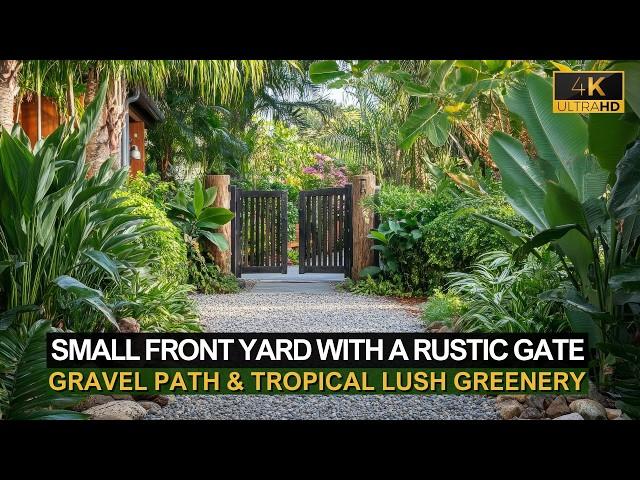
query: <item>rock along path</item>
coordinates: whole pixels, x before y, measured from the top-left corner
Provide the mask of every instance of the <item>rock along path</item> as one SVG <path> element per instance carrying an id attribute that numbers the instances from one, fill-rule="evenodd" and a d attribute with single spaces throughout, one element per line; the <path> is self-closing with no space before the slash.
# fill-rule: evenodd
<path id="1" fill-rule="evenodd" d="M 406 313 L 401 305 L 385 298 L 337 292 L 331 283 L 278 283 L 260 282 L 251 289 L 235 295 L 195 295 L 206 331 L 215 332 L 419 332 L 424 329 L 419 321 Z M 432 419 L 498 419 L 494 399 L 478 396 L 432 395 L 200 395 L 178 396 L 174 402 L 157 412 L 148 412 L 146 419 L 209 419 L 213 420 L 240 419 Z"/>

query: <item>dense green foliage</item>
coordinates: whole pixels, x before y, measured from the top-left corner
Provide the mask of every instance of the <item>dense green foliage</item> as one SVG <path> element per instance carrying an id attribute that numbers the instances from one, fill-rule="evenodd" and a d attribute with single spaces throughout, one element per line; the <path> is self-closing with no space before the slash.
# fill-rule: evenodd
<path id="1" fill-rule="evenodd" d="M 127 191 L 115 192 L 114 198 L 123 198 L 122 205 L 133 207 L 132 213 L 146 218 L 144 225 L 161 227 L 149 232 L 137 240 L 139 241 L 153 260 L 150 264 L 150 271 L 161 281 L 171 281 L 181 284 L 186 283 L 188 275 L 187 270 L 187 249 L 180 230 L 169 220 L 166 213 L 151 200 L 140 194 Z"/>
<path id="2" fill-rule="evenodd" d="M 489 147 L 502 175 L 502 184 L 509 203 L 536 228 L 536 236 L 528 236 L 509 225 L 487 219 L 518 246 L 516 257 L 523 258 L 540 247 L 549 244 L 563 257 L 570 281 L 545 294 L 544 298 L 564 305 L 572 328 L 589 334 L 593 346 L 598 347 L 596 379 L 600 385 L 616 389 L 623 399 L 619 404 L 625 411 L 635 416 L 640 415 L 640 376 L 637 367 L 628 363 L 640 356 L 637 340 L 640 330 L 640 248 L 640 197 L 639 193 L 640 145 L 638 141 L 640 105 L 640 62 L 614 62 L 609 68 L 627 71 L 625 89 L 628 103 L 626 114 L 591 115 L 587 118 L 574 114 L 555 115 L 551 112 L 552 86 L 548 80 L 535 75 L 529 75 L 509 91 L 506 102 L 511 112 L 522 118 L 533 141 L 538 158 L 532 159 L 519 141 L 503 133 L 494 133 Z"/>
<path id="3" fill-rule="evenodd" d="M 449 271 L 465 271 L 482 253 L 510 246 L 509 242 L 490 226 L 478 220 L 474 214 L 491 215 L 504 221 L 514 222 L 526 230 L 526 222 L 522 221 L 504 199 L 497 195 L 487 195 L 475 197 L 460 196 L 448 190 L 438 194 L 411 191 L 406 188 L 383 188 L 374 208 L 384 217 L 378 229 L 370 233 L 376 244 L 374 248 L 380 252 L 382 275 L 385 279 L 392 281 L 407 292 L 426 294 L 437 288 L 444 288 L 446 283 L 445 276 Z"/>
<path id="4" fill-rule="evenodd" d="M 473 265 L 470 272 L 453 272 L 447 275 L 449 282 L 448 295 L 458 299 L 464 307 L 454 313 L 455 318 L 451 324 L 456 330 L 467 331 L 477 331 L 493 333 L 502 332 L 555 332 L 569 329 L 562 307 L 553 302 L 540 300 L 539 295 L 546 291 L 558 287 L 565 278 L 561 271 L 558 258 L 550 252 L 545 252 L 538 258 L 532 256 L 522 265 L 516 264 L 507 252 L 490 252 L 483 255 Z"/>
<path id="5" fill-rule="evenodd" d="M 460 297 L 452 292 L 444 292 L 438 289 L 433 292 L 433 293 L 423 307 L 421 318 L 423 319 L 427 326 L 432 326 L 436 324 L 443 325 L 453 329 L 457 324 L 459 317 L 466 311 L 468 307 Z"/>

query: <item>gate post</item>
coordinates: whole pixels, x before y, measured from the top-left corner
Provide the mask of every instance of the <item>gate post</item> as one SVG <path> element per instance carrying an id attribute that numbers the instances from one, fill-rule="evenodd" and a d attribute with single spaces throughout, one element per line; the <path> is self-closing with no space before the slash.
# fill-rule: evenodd
<path id="1" fill-rule="evenodd" d="M 230 175 L 205 175 L 205 188 L 216 187 L 217 191 L 216 197 L 213 203 L 214 206 L 229 209 L 231 208 L 231 193 L 229 189 L 230 183 Z M 226 240 L 230 247 L 229 249 L 222 251 L 212 244 L 208 242 L 208 251 L 213 257 L 216 264 L 224 274 L 231 273 L 231 247 L 232 243 L 231 232 L 231 224 L 227 223 L 218 230 Z"/>
<path id="2" fill-rule="evenodd" d="M 371 173 L 363 175 L 357 175 L 352 178 L 352 243 L 351 278 L 358 281 L 360 271 L 366 267 L 374 265 L 374 252 L 371 248 L 374 240 L 367 238 L 369 231 L 374 228 L 374 212 L 366 208 L 362 205 L 362 201 L 366 198 L 375 194 L 376 181 L 375 176 Z"/>

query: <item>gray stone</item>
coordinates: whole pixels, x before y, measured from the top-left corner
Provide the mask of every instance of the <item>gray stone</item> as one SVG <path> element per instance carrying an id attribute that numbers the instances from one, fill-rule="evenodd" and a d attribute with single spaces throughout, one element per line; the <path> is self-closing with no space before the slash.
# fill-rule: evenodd
<path id="1" fill-rule="evenodd" d="M 604 407 L 599 402 L 589 399 L 581 399 L 573 402 L 569 405 L 572 412 L 579 413 L 585 420 L 607 420 L 607 413 Z"/>
<path id="2" fill-rule="evenodd" d="M 113 401 L 113 397 L 111 396 L 98 394 L 87 397 L 75 405 L 70 409 L 80 412 L 88 409 L 94 406 L 104 404 Z"/>
<path id="3" fill-rule="evenodd" d="M 128 394 L 113 394 L 112 396 L 114 400 L 120 400 L 118 401 L 126 400 L 133 401 L 134 399 L 132 395 Z"/>
<path id="4" fill-rule="evenodd" d="M 158 411 L 161 409 L 160 405 L 155 402 L 146 400 L 136 402 L 140 405 L 146 410 L 149 411 Z"/>
<path id="5" fill-rule="evenodd" d="M 141 329 L 140 325 L 137 320 L 131 317 L 124 317 L 117 321 L 119 329 L 121 333 L 140 333 Z"/>
<path id="6" fill-rule="evenodd" d="M 521 420 L 522 419 L 539 419 L 543 418 L 544 414 L 538 409 L 534 407 L 529 406 L 524 409 L 520 415 Z"/>
<path id="7" fill-rule="evenodd" d="M 163 407 L 169 404 L 175 400 L 175 396 L 171 395 L 157 395 L 150 401 L 152 401 L 159 405 Z"/>
<path id="8" fill-rule="evenodd" d="M 498 408 L 500 414 L 503 419 L 509 419 L 520 416 L 524 408 L 522 404 L 516 400 L 504 400 L 496 404 Z"/>
<path id="9" fill-rule="evenodd" d="M 498 395 L 496 399 L 499 403 L 500 402 L 507 400 L 514 400 L 518 401 L 522 403 L 526 402 L 528 396 L 524 394 L 520 395 L 514 395 L 507 394 L 503 395 Z"/>
<path id="10" fill-rule="evenodd" d="M 584 420 L 584 419 L 580 414 L 576 413 L 572 413 L 564 415 L 555 418 L 552 420 Z"/>
<path id="11" fill-rule="evenodd" d="M 113 419 L 130 420 L 135 420 L 140 419 L 146 415 L 146 410 L 135 402 L 133 401 L 124 400 L 120 401 L 114 401 L 100 405 L 94 406 L 82 412 L 89 415 L 90 415 L 92 419 L 97 419 L 101 417 L 109 417 L 109 419 Z"/>
<path id="12" fill-rule="evenodd" d="M 558 396 L 550 403 L 546 410 L 547 415 L 552 418 L 556 418 L 565 415 L 570 414 L 571 410 L 567 404 L 566 400 L 562 396 Z"/>
<path id="13" fill-rule="evenodd" d="M 608 420 L 613 420 L 621 416 L 623 412 L 619 409 L 617 409 L 605 408 Z"/>
<path id="14" fill-rule="evenodd" d="M 529 395 L 527 398 L 525 403 L 529 406 L 534 408 L 538 410 L 544 411 L 544 405 L 546 397 L 545 395 Z"/>

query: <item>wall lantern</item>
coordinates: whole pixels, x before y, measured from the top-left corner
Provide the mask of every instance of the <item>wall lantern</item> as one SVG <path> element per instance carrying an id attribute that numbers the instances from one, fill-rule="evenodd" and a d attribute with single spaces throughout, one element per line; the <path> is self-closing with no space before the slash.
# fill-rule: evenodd
<path id="1" fill-rule="evenodd" d="M 366 182 L 367 180 L 363 178 L 362 178 L 358 181 L 360 181 L 360 192 L 361 194 L 365 194 L 366 192 Z"/>
<path id="2" fill-rule="evenodd" d="M 136 160 L 140 160 L 141 158 L 141 153 L 137 146 L 138 145 L 133 144 L 131 145 L 130 154 L 130 158 Z"/>

